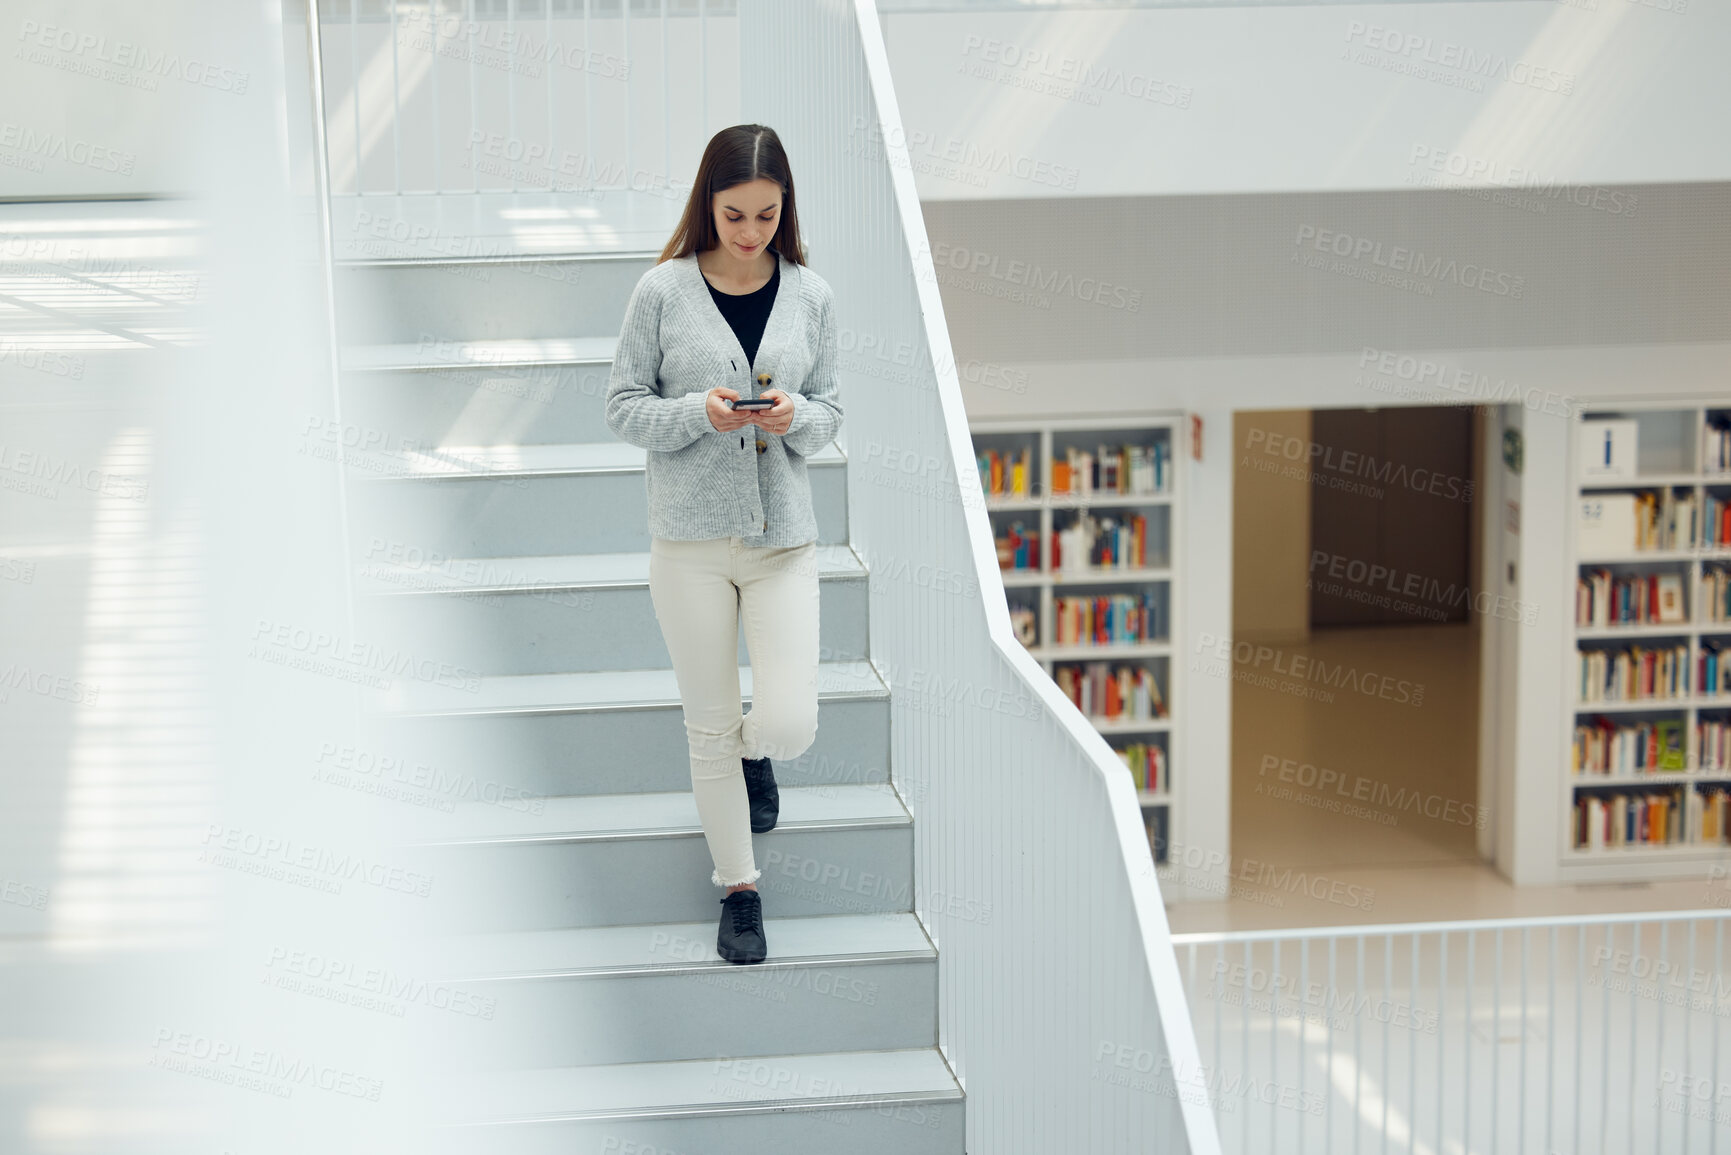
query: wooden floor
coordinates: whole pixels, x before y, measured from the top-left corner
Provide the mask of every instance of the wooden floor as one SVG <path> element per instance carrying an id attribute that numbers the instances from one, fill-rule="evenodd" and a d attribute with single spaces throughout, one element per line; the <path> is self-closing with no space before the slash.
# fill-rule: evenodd
<path id="1" fill-rule="evenodd" d="M 1280 656 L 1240 665 L 1233 700 L 1232 866 L 1238 879 L 1225 901 L 1176 903 L 1167 908 L 1174 933 L 1647 910 L 1684 910 L 1726 905 L 1731 893 L 1725 880 L 1516 888 L 1479 857 L 1476 846 L 1478 693 L 1476 634 L 1465 624 L 1318 631 L 1308 641 L 1268 643 Z M 1322 661 L 1326 679 L 1271 672 L 1295 669 Z M 1366 694 L 1344 687 L 1350 682 L 1376 691 Z M 1269 676 L 1246 680 L 1246 669 Z M 1410 702 L 1422 686 L 1422 705 Z"/>

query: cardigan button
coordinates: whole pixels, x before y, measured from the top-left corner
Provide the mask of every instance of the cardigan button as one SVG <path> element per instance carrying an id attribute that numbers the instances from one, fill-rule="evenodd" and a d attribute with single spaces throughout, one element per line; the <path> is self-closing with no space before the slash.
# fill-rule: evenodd
<path id="1" fill-rule="evenodd" d="M 767 445 L 765 441 L 759 438 L 756 442 L 756 451 L 760 454 L 766 451 Z"/>

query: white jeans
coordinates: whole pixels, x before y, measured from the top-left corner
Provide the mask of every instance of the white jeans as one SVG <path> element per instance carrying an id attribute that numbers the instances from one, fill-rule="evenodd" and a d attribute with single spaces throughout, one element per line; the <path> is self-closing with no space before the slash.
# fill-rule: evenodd
<path id="1" fill-rule="evenodd" d="M 815 542 L 784 548 L 745 547 L 738 536 L 696 541 L 651 538 L 649 578 L 653 606 L 671 657 L 682 702 L 696 805 L 715 868 L 711 880 L 720 887 L 755 882 L 761 874 L 754 861 L 742 758 L 794 759 L 815 741 L 818 714 L 819 596 Z M 743 714 L 737 652 L 741 620 L 752 670 L 752 712 Z"/>

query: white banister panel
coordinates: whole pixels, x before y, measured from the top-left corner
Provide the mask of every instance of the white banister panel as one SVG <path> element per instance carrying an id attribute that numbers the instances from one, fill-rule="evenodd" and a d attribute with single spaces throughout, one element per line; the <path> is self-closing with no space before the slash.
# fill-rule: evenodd
<path id="1" fill-rule="evenodd" d="M 852 542 L 870 568 L 870 652 L 892 691 L 892 777 L 916 820 L 916 908 L 940 950 L 940 1044 L 966 1090 L 968 1147 L 976 1151 L 1215 1151 L 1218 1147 L 1141 814 L 1123 764 L 1014 638 L 982 500 L 951 350 L 874 7 L 854 0 L 753 0 L 740 6 L 742 118 L 774 126 L 789 151 L 809 260 L 836 290 Z"/>
<path id="2" fill-rule="evenodd" d="M 1725 970 L 1726 910 L 1668 912 L 1179 935 L 1175 938 L 1218 1114 L 1223 1151 L 1278 1154 L 1351 1151 L 1462 1155 L 1556 1151 L 1595 1155 L 1731 1150 L 1731 1080 L 1722 1035 L 1731 1007 L 1731 977 Z"/>
<path id="3" fill-rule="evenodd" d="M 731 105 L 719 95 L 736 87 L 731 34 L 738 12 L 734 0 L 318 0 L 333 194 L 387 196 L 520 192 L 585 193 L 626 190 L 653 193 L 686 188 L 703 145 L 717 127 L 708 116 Z"/>

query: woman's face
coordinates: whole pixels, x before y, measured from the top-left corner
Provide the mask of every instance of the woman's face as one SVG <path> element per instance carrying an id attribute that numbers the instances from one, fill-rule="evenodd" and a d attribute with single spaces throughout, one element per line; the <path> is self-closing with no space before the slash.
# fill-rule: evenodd
<path id="1" fill-rule="evenodd" d="M 735 259 L 754 262 L 774 237 L 778 227 L 783 193 L 778 183 L 767 178 L 760 178 L 718 192 L 712 197 L 715 225 L 722 250 Z"/>

